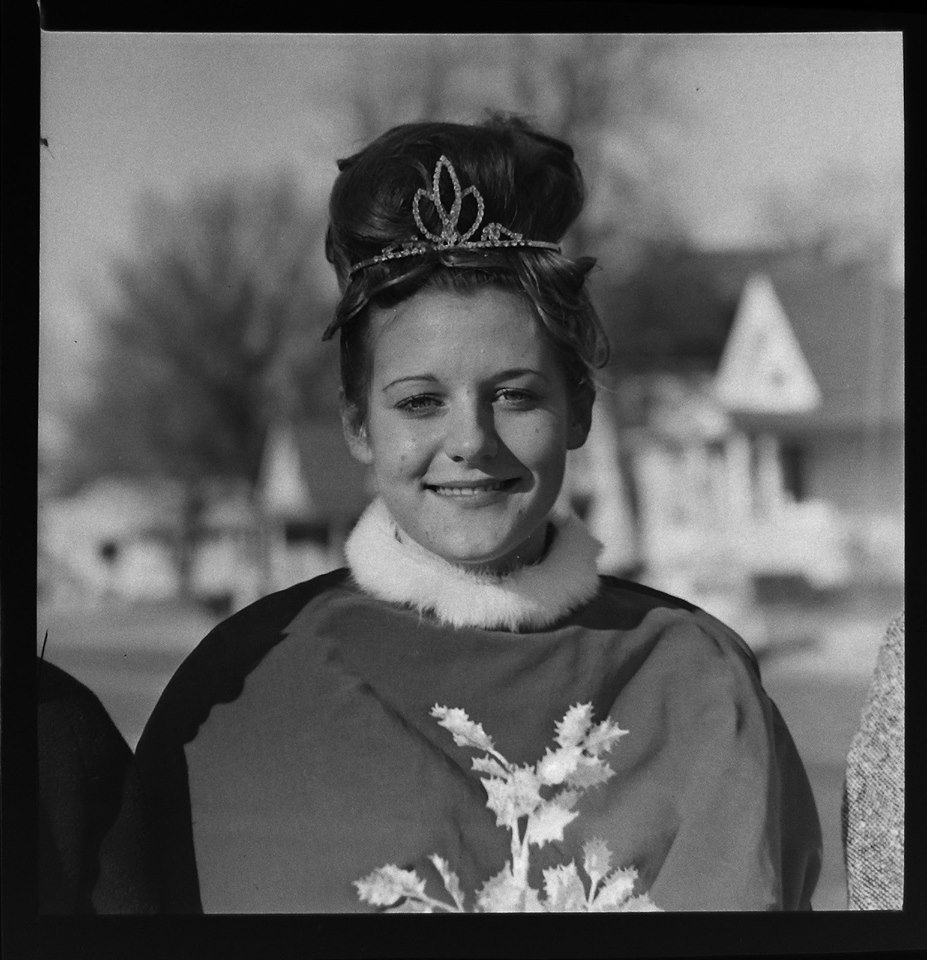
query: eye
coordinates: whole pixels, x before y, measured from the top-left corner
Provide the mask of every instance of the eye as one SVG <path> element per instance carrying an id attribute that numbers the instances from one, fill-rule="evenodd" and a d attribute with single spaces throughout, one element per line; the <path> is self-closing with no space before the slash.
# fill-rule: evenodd
<path id="1" fill-rule="evenodd" d="M 415 414 L 428 413 L 442 405 L 440 399 L 434 395 L 426 394 L 421 394 L 404 398 L 396 404 L 396 408 L 406 413 Z"/>
<path id="2" fill-rule="evenodd" d="M 532 391 L 520 388 L 514 388 L 508 387 L 499 389 L 495 395 L 495 402 L 501 402 L 506 407 L 513 409 L 526 409 L 535 405 L 538 400 L 538 396 Z"/>

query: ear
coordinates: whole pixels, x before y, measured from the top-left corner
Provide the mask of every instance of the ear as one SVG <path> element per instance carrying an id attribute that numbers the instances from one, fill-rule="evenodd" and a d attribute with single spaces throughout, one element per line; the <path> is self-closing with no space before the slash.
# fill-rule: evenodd
<path id="1" fill-rule="evenodd" d="M 592 410 L 595 397 L 594 389 L 581 388 L 575 392 L 570 402 L 570 419 L 567 431 L 567 448 L 572 451 L 583 446 L 588 436 L 591 426 Z"/>
<path id="2" fill-rule="evenodd" d="M 352 456 L 361 463 L 367 465 L 371 464 L 373 460 L 373 454 L 368 440 L 367 431 L 363 416 L 356 406 L 345 401 L 342 393 L 340 406 L 342 429 L 347 445 Z"/>

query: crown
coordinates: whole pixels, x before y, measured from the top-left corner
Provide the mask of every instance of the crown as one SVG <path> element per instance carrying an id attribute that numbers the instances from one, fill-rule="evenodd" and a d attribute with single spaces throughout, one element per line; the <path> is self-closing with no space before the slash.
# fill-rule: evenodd
<path id="1" fill-rule="evenodd" d="M 412 210 L 415 221 L 422 238 L 415 238 L 402 242 L 394 242 L 384 247 L 380 254 L 352 265 L 348 272 L 348 277 L 368 266 L 394 259 L 412 256 L 433 250 L 526 247 L 544 248 L 560 252 L 560 245 L 551 242 L 525 239 L 522 234 L 512 231 L 498 223 L 489 223 L 483 226 L 478 240 L 470 240 L 480 227 L 484 213 L 484 201 L 478 189 L 472 185 L 462 190 L 455 169 L 448 158 L 442 154 L 435 167 L 432 180 L 432 189 L 419 188 L 413 197 Z M 437 235 L 428 230 L 421 216 L 420 205 L 423 199 L 430 200 L 440 218 L 441 232 Z M 476 214 L 470 227 L 462 233 L 460 223 L 463 200 L 472 195 L 476 204 Z M 453 187 L 454 199 L 448 211 L 442 203 L 439 189 L 442 170 L 448 176 Z"/>

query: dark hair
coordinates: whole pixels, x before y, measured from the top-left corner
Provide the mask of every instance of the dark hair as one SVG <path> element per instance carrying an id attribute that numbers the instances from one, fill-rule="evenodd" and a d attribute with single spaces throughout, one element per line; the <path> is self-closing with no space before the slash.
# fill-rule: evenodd
<path id="1" fill-rule="evenodd" d="M 338 162 L 339 171 L 330 199 L 325 255 L 335 268 L 342 296 L 325 337 L 340 329 L 342 384 L 346 400 L 364 420 L 370 372 L 368 307 L 390 307 L 427 287 L 465 292 L 489 285 L 522 294 L 532 305 L 559 356 L 571 390 L 594 393 L 590 370 L 608 362 L 608 342 L 584 284 L 595 259 L 586 256 L 573 261 L 553 250 L 533 247 L 430 249 L 423 253 L 373 264 L 351 273 L 352 265 L 380 254 L 387 245 L 423 239 L 413 216 L 412 200 L 419 187 L 430 189 L 436 164 L 442 155 L 449 157 L 463 189 L 477 187 L 485 204 L 482 224 L 496 223 L 531 240 L 558 243 L 583 208 L 584 184 L 570 145 L 533 129 L 523 118 L 494 115 L 482 123 L 470 125 L 435 122 L 410 123 L 392 128 L 359 152 Z M 427 203 L 421 205 L 421 215 L 430 232 L 441 233 L 437 212 Z"/>

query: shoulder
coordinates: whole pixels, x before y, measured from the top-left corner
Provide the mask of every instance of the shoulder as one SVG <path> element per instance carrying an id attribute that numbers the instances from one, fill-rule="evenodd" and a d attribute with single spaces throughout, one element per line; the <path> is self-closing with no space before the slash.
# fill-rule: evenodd
<path id="1" fill-rule="evenodd" d="M 128 745 L 98 697 L 90 689 L 63 670 L 46 661 L 38 661 L 38 704 L 36 733 L 38 789 L 37 799 L 41 816 L 41 845 L 51 844 L 55 849 L 55 857 L 68 857 L 78 839 L 82 841 L 103 815 L 111 810 L 115 796 L 132 756 Z M 47 866 L 51 877 L 57 874 L 58 866 Z"/>
<path id="2" fill-rule="evenodd" d="M 221 649 L 226 654 L 230 645 L 243 650 L 264 644 L 272 634 L 277 640 L 279 633 L 287 628 L 294 618 L 314 604 L 324 603 L 326 599 L 348 585 L 350 574 L 344 567 L 266 595 L 246 606 L 219 623 L 195 650 L 193 655 L 201 655 Z"/>
<path id="3" fill-rule="evenodd" d="M 661 591 L 643 584 L 609 575 L 599 575 L 600 582 L 603 594 L 612 598 L 620 598 L 626 603 L 636 606 L 642 609 L 651 609 L 660 607 L 670 609 L 678 609 L 694 612 L 700 608 L 683 599 Z"/>
<path id="4" fill-rule="evenodd" d="M 293 618 L 312 603 L 323 599 L 333 592 L 347 585 L 350 575 L 345 567 L 333 571 L 264 596 L 238 611 L 216 626 L 207 639 L 217 635 L 226 638 L 233 636 L 253 636 L 255 630 L 262 632 L 284 629 Z"/>
<path id="5" fill-rule="evenodd" d="M 216 702 L 230 702 L 241 692 L 246 677 L 275 646 L 286 638 L 288 626 L 302 613 L 315 604 L 319 604 L 348 584 L 349 572 L 345 569 L 339 569 L 261 598 L 219 623 L 191 652 L 172 676 L 154 710 L 139 745 L 147 744 L 154 729 L 170 727 L 183 737 L 196 730 Z"/>
<path id="6" fill-rule="evenodd" d="M 65 705 L 70 704 L 95 711 L 103 709 L 99 699 L 89 688 L 63 669 L 46 660 L 41 659 L 37 661 L 38 689 L 38 701 L 40 705 L 51 704 Z"/>
<path id="7" fill-rule="evenodd" d="M 707 612 L 688 601 L 645 585 L 604 575 L 599 599 L 603 606 L 602 616 L 610 619 L 624 631 L 631 631 L 638 639 L 643 664 L 655 675 L 662 674 L 667 679 L 699 676 L 699 689 L 709 690 L 712 677 L 719 684 L 753 691 L 759 688 L 759 670 L 755 654 L 737 632 Z"/>

